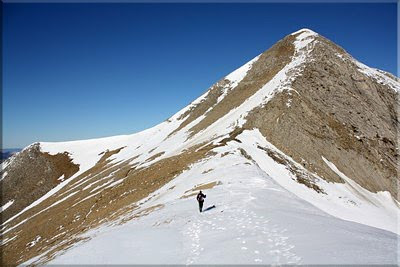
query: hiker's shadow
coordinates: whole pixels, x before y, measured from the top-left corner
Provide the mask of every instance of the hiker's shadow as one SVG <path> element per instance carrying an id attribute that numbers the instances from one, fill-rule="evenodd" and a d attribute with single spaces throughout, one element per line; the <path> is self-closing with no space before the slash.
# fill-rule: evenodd
<path id="1" fill-rule="evenodd" d="M 215 205 L 211 205 L 213 206 L 208 207 L 204 210 L 203 211 L 203 212 L 208 211 L 217 207 Z"/>

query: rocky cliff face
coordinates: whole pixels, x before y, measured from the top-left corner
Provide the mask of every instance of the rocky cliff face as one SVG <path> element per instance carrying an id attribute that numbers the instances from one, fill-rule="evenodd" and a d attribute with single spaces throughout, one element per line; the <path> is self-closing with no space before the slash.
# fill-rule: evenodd
<path id="1" fill-rule="evenodd" d="M 219 154 L 218 149 L 227 148 L 221 157 L 237 153 L 256 166 L 262 164 L 251 156 L 254 151 L 244 144 L 245 132 L 259 131 L 270 146 L 256 142 L 252 145 L 265 156 L 286 167 L 294 175 L 287 178 L 297 183 L 287 190 L 299 195 L 296 188 L 307 191 L 314 198 L 302 197 L 324 211 L 318 200 L 329 202 L 332 198 L 327 186 L 351 185 L 352 190 L 340 207 L 349 210 L 349 215 L 342 215 L 335 209 L 324 210 L 335 216 L 391 230 L 379 222 L 369 222 L 367 208 L 347 206 L 347 202 L 372 203 L 376 209 L 384 208 L 386 202 L 369 198 L 372 193 L 387 191 L 390 195 L 384 195 L 394 204 L 388 209 L 389 218 L 395 218 L 398 207 L 398 186 L 397 167 L 398 154 L 397 133 L 399 125 L 396 107 L 400 86 L 397 78 L 384 72 L 369 68 L 354 59 L 341 48 L 323 37 L 309 30 L 301 30 L 282 39 L 269 49 L 215 84 L 203 95 L 168 120 L 146 131 L 131 135 L 62 143 L 43 143 L 33 144 L 3 164 L 1 185 L 3 190 L 2 199 L 2 260 L 9 264 L 19 264 L 40 254 L 42 262 L 46 262 L 63 250 L 84 239 L 82 233 L 106 223 L 123 223 L 162 208 L 163 203 L 146 207 L 156 196 L 152 194 L 193 167 L 196 163 L 210 160 Z M 353 212 L 364 215 L 351 217 Z M 233 144 L 241 147 L 229 150 Z M 165 192 L 175 192 L 173 186 Z M 283 177 L 273 177 L 279 182 Z"/>
<path id="2" fill-rule="evenodd" d="M 311 44 L 314 46 L 309 61 L 305 66 L 302 75 L 297 76 L 292 83 L 290 89 L 278 94 L 268 103 L 253 110 L 247 121 L 246 128 L 258 128 L 267 139 L 310 171 L 329 181 L 336 182 L 343 182 L 341 178 L 326 165 L 321 156 L 331 161 L 348 176 L 365 188 L 372 192 L 383 191 L 388 191 L 398 199 L 398 183 L 397 172 L 398 148 L 396 135 L 399 129 L 398 113 L 396 109 L 398 93 L 397 78 L 386 78 L 386 74 L 373 70 L 367 70 L 365 66 L 357 62 L 341 48 L 321 36 L 317 36 Z"/>

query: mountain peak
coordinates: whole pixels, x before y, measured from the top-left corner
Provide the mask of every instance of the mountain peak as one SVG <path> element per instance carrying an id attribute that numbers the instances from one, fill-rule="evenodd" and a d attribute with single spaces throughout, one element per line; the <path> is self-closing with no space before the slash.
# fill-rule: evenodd
<path id="1" fill-rule="evenodd" d="M 303 28 L 299 30 L 295 32 L 294 32 L 291 34 L 289 35 L 296 35 L 300 33 L 305 33 L 309 35 L 317 35 L 319 34 L 315 32 L 310 29 L 306 28 Z"/>

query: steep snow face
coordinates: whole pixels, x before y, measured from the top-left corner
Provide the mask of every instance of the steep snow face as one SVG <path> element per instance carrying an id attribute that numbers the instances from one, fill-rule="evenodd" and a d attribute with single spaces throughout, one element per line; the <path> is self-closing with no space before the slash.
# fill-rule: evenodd
<path id="1" fill-rule="evenodd" d="M 150 214 L 122 225 L 115 223 L 95 229 L 84 235 L 91 240 L 79 244 L 54 259 L 51 264 L 211 264 L 395 264 L 397 260 L 397 234 L 356 223 L 342 220 L 329 215 L 300 198 L 303 185 L 292 185 L 289 192 L 281 180 L 292 180 L 290 172 L 259 149 L 258 145 L 268 145 L 267 141 L 256 131 L 246 131 L 237 137 L 242 143 L 231 141 L 226 146 L 214 149 L 215 155 L 195 164 L 188 170 L 144 200 L 143 210 L 153 207 L 159 207 Z M 195 195 L 201 187 L 206 195 L 205 212 L 199 214 Z M 39 256 L 26 263 L 40 263 Z M 244 149 L 252 159 L 244 157 L 240 149 Z M 298 191 L 294 195 L 291 190 Z M 349 189 L 343 188 L 342 193 Z"/>

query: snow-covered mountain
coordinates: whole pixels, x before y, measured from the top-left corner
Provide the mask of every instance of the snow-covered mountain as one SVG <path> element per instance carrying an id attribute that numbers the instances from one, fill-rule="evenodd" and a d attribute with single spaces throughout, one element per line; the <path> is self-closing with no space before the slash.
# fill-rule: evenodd
<path id="1" fill-rule="evenodd" d="M 398 217 L 400 213 L 398 190 L 398 148 L 396 135 L 399 125 L 396 107 L 400 86 L 399 79 L 388 73 L 365 66 L 329 40 L 308 29 L 302 29 L 285 37 L 269 49 L 217 82 L 201 96 L 169 119 L 150 129 L 130 135 L 88 140 L 54 143 L 43 142 L 32 144 L 3 163 L 1 181 L 2 193 L 2 261 L 8 264 L 35 263 L 69 264 L 76 263 L 164 263 L 187 264 L 207 263 L 256 264 L 397 264 Z M 206 193 L 205 212 L 199 214 L 195 196 L 200 189 Z"/>

